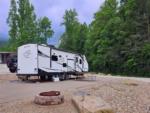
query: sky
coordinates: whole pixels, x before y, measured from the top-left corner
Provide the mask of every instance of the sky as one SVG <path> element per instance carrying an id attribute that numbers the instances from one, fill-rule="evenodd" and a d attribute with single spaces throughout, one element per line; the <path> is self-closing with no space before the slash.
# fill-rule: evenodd
<path id="1" fill-rule="evenodd" d="M 45 16 L 47 16 L 52 22 L 52 29 L 54 30 L 54 34 L 53 37 L 48 40 L 48 43 L 53 45 L 57 45 L 59 41 L 59 39 L 65 28 L 64 27 L 60 25 L 63 21 L 63 16 L 65 12 L 65 10 L 70 9 L 76 9 L 78 16 L 79 21 L 82 23 L 87 22 L 85 23 L 90 24 L 93 19 L 94 15 L 95 12 L 98 11 L 104 0 L 30 0 L 30 1 L 33 5 L 35 9 L 35 12 L 38 18 Z M 6 22 L 6 18 L 7 20 L 10 4 L 10 0 L 0 0 L 0 40 L 8 40 L 8 34 L 9 28 Z"/>

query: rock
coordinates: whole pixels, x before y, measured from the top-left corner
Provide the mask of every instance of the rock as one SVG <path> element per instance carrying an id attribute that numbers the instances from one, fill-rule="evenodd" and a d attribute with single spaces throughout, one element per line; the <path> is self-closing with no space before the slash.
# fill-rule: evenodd
<path id="1" fill-rule="evenodd" d="M 86 95 L 84 96 L 73 96 L 72 100 L 75 106 L 78 110 L 80 113 L 114 113 L 113 109 L 110 107 L 111 106 L 99 97 L 92 96 Z"/>
<path id="2" fill-rule="evenodd" d="M 138 86 L 138 81 L 133 80 L 129 79 L 127 79 L 122 82 L 126 85 L 133 86 Z"/>

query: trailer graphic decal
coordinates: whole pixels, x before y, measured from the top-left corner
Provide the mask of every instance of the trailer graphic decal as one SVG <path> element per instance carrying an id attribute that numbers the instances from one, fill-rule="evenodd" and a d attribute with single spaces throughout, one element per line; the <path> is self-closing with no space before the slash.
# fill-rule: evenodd
<path id="1" fill-rule="evenodd" d="M 44 57 L 50 58 L 51 57 L 47 55 L 38 50 L 38 55 Z"/>

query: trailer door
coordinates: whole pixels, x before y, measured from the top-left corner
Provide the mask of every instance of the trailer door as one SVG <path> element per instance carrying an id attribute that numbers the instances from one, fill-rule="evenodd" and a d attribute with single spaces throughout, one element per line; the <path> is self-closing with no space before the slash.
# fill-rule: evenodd
<path id="1" fill-rule="evenodd" d="M 67 71 L 70 72 L 74 72 L 75 70 L 75 66 L 74 59 L 67 59 Z"/>
<path id="2" fill-rule="evenodd" d="M 37 45 L 35 44 L 26 44 L 28 45 L 24 45 L 18 48 L 18 59 L 17 64 L 18 62 L 17 66 L 18 70 L 17 68 L 17 73 L 20 74 L 38 74 L 37 63 Z"/>
<path id="3" fill-rule="evenodd" d="M 81 72 L 83 72 L 83 59 L 80 57 L 82 56 L 76 55 L 76 63 L 75 61 L 76 65 L 76 71 Z"/>

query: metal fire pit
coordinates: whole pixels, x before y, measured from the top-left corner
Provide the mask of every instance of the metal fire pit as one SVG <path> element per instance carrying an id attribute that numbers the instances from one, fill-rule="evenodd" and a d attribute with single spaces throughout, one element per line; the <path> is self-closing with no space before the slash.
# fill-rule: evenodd
<path id="1" fill-rule="evenodd" d="M 41 105 L 55 105 L 60 104 L 64 102 L 64 96 L 59 93 L 61 92 L 57 91 L 50 91 L 46 92 L 42 92 L 35 96 L 34 103 Z"/>

